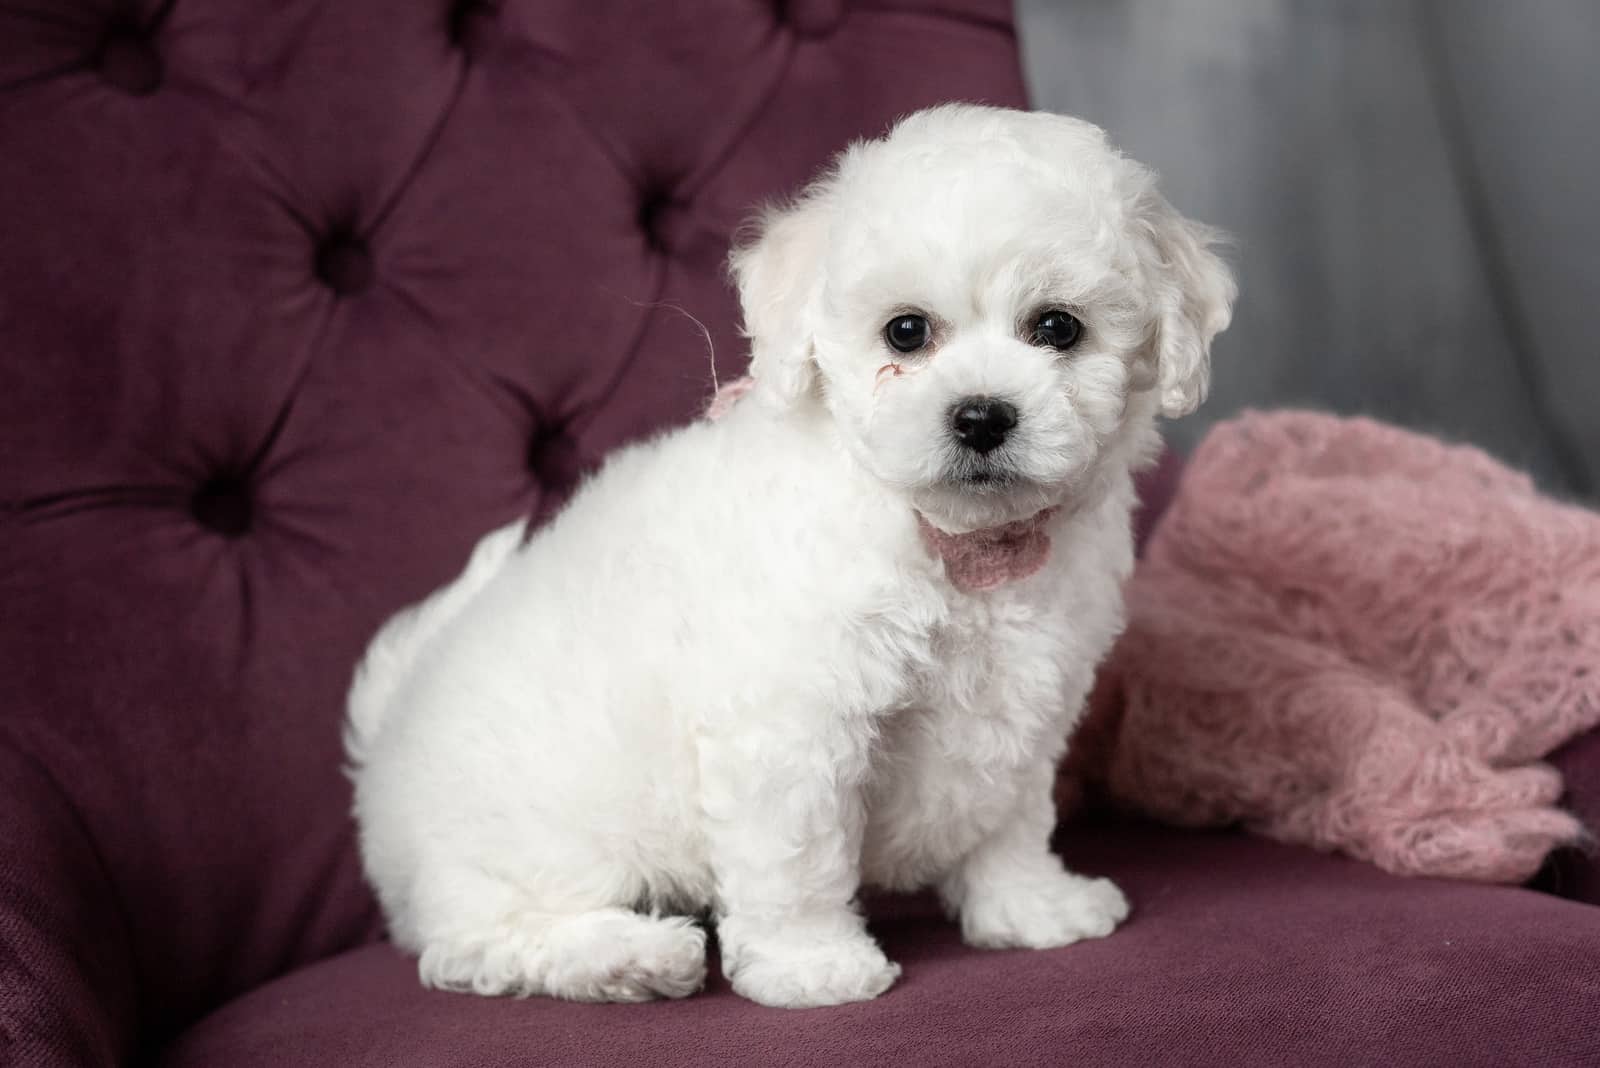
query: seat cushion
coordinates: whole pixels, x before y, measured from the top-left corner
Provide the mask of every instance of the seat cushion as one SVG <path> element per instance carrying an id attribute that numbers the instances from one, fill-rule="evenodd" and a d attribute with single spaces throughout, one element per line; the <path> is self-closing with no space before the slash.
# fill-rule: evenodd
<path id="1" fill-rule="evenodd" d="M 414 962 L 387 945 L 372 945 L 291 974 L 227 1005 L 183 1035 L 164 1057 L 167 1066 L 369 1065 L 426 1064 L 433 1066 L 794 1064 L 1043 1065 L 1211 1064 L 1248 1065 L 1572 1065 L 1600 1063 L 1600 910 L 1526 890 L 1396 878 L 1356 862 L 1229 833 L 1191 833 L 1128 823 L 1076 827 L 1058 843 L 1074 867 L 1115 877 L 1134 901 L 1134 917 L 1110 938 L 1046 952 L 969 950 L 928 899 L 894 899 L 874 906 L 874 930 L 905 970 L 900 982 L 877 1001 L 822 1010 L 776 1011 L 742 1000 L 715 972 L 707 991 L 684 1002 L 591 1006 L 543 999 L 497 1000 L 426 991 L 417 983 Z"/>

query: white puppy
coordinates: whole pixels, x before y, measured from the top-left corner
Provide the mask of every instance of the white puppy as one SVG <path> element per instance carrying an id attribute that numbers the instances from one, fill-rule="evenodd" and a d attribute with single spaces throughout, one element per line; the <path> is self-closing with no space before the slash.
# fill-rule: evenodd
<path id="1" fill-rule="evenodd" d="M 859 887 L 936 888 L 974 946 L 1053 947 L 1110 933 L 1129 908 L 1111 882 L 1070 874 L 1050 849 L 1053 774 L 1101 659 L 1123 623 L 1119 586 L 1131 567 L 1132 474 L 1158 447 L 1154 416 L 1188 413 L 1206 393 L 1211 338 L 1228 323 L 1234 286 L 1205 229 L 1182 219 L 1155 191 L 1152 173 L 1109 148 L 1100 129 L 1065 117 L 950 105 L 910 116 L 883 139 L 854 145 L 793 204 L 771 211 L 733 261 L 752 349 L 753 392 L 725 414 L 616 453 L 558 517 L 522 545 L 520 525 L 487 536 L 457 581 L 390 622 L 374 641 L 351 692 L 348 737 L 363 858 L 398 945 L 419 954 L 422 982 L 449 989 L 612 1001 L 688 995 L 705 979 L 705 934 L 691 916 L 710 910 L 733 989 L 767 1005 L 814 1006 L 875 997 L 900 973 L 867 932 L 855 901 Z"/>

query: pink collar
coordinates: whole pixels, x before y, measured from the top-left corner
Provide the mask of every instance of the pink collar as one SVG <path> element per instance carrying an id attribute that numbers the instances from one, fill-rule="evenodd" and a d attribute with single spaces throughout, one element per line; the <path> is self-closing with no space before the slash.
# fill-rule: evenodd
<path id="1" fill-rule="evenodd" d="M 1060 509 L 1052 506 L 1022 520 L 963 534 L 952 534 L 940 531 L 918 512 L 917 519 L 920 533 L 928 549 L 944 561 L 947 576 L 953 585 L 966 592 L 986 591 L 1032 575 L 1044 566 L 1050 552 L 1050 539 L 1045 527 Z"/>

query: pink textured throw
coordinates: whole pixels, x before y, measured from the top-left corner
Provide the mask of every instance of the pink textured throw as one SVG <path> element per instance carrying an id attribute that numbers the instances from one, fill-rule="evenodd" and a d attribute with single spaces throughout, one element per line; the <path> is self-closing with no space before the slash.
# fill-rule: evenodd
<path id="1" fill-rule="evenodd" d="M 1102 684 L 1062 781 L 1063 801 L 1073 800 L 1085 780 L 1113 803 L 1178 825 L 1243 825 L 1274 838 L 1347 853 L 1399 873 L 1518 883 L 1533 875 L 1550 849 L 1585 836 L 1576 819 L 1554 806 L 1563 788 L 1559 775 L 1538 758 L 1600 721 L 1600 515 L 1539 496 L 1529 481 L 1472 448 L 1451 446 L 1369 420 L 1287 412 L 1249 415 L 1215 429 L 1199 447 L 1128 588 L 1129 627 L 1102 673 Z"/>

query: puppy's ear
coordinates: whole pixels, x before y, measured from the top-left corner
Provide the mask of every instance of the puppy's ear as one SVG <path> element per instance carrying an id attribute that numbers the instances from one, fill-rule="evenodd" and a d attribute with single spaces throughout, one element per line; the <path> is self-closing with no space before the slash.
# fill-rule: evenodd
<path id="1" fill-rule="evenodd" d="M 1222 233 L 1184 218 L 1155 189 L 1147 187 L 1136 200 L 1136 219 L 1146 271 L 1154 289 L 1155 319 L 1149 349 L 1145 355 L 1141 386 L 1157 388 L 1163 416 L 1176 418 L 1194 411 L 1205 398 L 1209 387 L 1211 341 L 1229 325 L 1237 289 L 1231 270 L 1212 249 L 1224 241 Z"/>
<path id="2" fill-rule="evenodd" d="M 814 357 L 814 325 L 822 278 L 822 262 L 831 214 L 831 183 L 825 180 L 811 187 L 796 202 L 767 209 L 753 228 L 753 236 L 741 242 L 731 254 L 731 270 L 739 292 L 745 334 L 752 340 L 751 374 L 758 390 L 784 404 L 793 404 L 816 389 L 817 369 Z"/>

